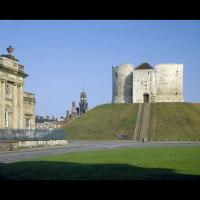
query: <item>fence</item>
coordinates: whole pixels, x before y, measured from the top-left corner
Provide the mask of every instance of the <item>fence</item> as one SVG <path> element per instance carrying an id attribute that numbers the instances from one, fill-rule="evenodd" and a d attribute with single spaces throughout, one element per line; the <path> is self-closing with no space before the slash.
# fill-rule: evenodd
<path id="1" fill-rule="evenodd" d="M 25 141 L 30 140 L 28 141 L 41 140 L 61 140 L 66 139 L 66 134 L 64 130 L 65 129 L 57 129 L 51 130 L 41 129 L 31 130 L 23 129 L 25 130 L 9 129 L 0 129 L 0 140 L 12 140 Z"/>
<path id="2" fill-rule="evenodd" d="M 200 140 L 200 139 L 196 137 L 192 137 L 194 138 L 148 138 L 148 141 L 153 142 L 172 142 L 177 143 L 177 142 L 179 143 L 184 142 L 182 143 L 186 142 L 190 142 L 194 143 L 192 142 L 198 142 L 199 144 Z"/>

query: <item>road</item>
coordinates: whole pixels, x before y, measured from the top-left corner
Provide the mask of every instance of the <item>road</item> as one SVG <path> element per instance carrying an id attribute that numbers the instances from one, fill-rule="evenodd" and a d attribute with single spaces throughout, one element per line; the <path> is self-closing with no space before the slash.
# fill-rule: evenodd
<path id="1" fill-rule="evenodd" d="M 192 142 L 194 143 L 178 142 L 149 142 L 143 143 L 139 142 L 127 141 L 72 141 L 67 145 L 63 146 L 45 147 L 36 148 L 19 150 L 18 151 L 6 152 L 0 152 L 0 164 L 10 163 L 19 161 L 32 159 L 32 158 L 41 156 L 52 155 L 67 153 L 88 151 L 101 150 L 117 148 L 130 147 L 136 148 L 141 147 L 149 147 L 170 146 L 199 146 L 200 148 L 200 143 L 198 143 Z"/>

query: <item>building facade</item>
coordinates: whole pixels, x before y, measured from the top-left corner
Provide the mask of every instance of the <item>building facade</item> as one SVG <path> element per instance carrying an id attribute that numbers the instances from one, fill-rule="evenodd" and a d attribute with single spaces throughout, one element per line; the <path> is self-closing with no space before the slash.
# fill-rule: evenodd
<path id="1" fill-rule="evenodd" d="M 147 102 L 151 103 L 160 102 L 184 102 L 183 95 L 183 64 L 157 64 L 154 68 L 147 63 L 144 63 L 139 66 L 135 68 L 130 64 L 125 64 L 117 66 L 112 68 L 112 102 L 115 103 L 142 103 Z"/>
<path id="2" fill-rule="evenodd" d="M 36 116 L 36 129 L 40 129 L 53 130 L 61 127 L 61 125 L 60 121 L 57 120 L 59 119 L 54 118 L 50 119 L 49 117 Z"/>
<path id="3" fill-rule="evenodd" d="M 7 49 L 8 55 L 0 55 L 0 129 L 6 129 L 4 128 L 15 129 L 28 129 L 35 130 L 35 106 L 36 102 L 35 99 L 35 95 L 31 93 L 24 92 L 24 80 L 28 75 L 24 71 L 24 66 L 20 64 L 18 59 L 13 56 L 14 47 L 13 49 L 10 45 Z"/>

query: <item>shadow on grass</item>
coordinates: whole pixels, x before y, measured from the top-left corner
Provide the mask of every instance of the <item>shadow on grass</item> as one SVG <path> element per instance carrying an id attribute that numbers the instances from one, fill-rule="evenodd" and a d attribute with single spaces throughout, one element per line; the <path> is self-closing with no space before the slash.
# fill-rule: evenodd
<path id="1" fill-rule="evenodd" d="M 0 164 L 0 180 L 200 180 L 200 176 L 191 175 L 185 174 L 179 174 L 174 171 L 170 169 L 152 168 L 145 168 L 123 164 L 85 164 L 66 162 L 44 161 L 26 161 L 22 162 L 19 162 L 7 164 Z"/>

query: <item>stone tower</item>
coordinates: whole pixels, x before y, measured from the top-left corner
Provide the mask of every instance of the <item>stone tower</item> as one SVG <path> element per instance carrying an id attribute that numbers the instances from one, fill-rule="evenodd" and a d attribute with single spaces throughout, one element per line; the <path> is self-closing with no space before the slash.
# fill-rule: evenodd
<path id="1" fill-rule="evenodd" d="M 77 109 L 75 103 L 75 101 L 72 102 L 71 116 L 73 118 L 77 116 Z"/>
<path id="2" fill-rule="evenodd" d="M 112 78 L 113 82 L 112 101 L 114 103 L 139 103 L 170 102 L 184 102 L 183 93 L 183 64 L 159 64 L 154 67 L 151 66 L 147 63 L 143 63 L 134 69 L 131 64 L 126 64 L 115 67 L 112 68 Z"/>
<path id="3" fill-rule="evenodd" d="M 69 118 L 69 114 L 70 116 L 68 109 L 66 112 L 66 116 L 64 117 Z"/>
<path id="4" fill-rule="evenodd" d="M 133 83 L 133 103 L 154 102 L 155 100 L 155 88 L 156 90 L 155 81 L 155 69 L 147 63 L 142 63 L 142 64 L 135 68 L 133 74 L 134 74 Z"/>
<path id="5" fill-rule="evenodd" d="M 133 66 L 130 64 L 124 64 L 112 68 L 112 78 L 113 82 L 112 101 L 114 103 L 132 103 L 132 99 L 133 81 Z"/>
<path id="6" fill-rule="evenodd" d="M 81 92 L 79 105 L 80 109 L 80 115 L 81 115 L 87 111 L 88 109 L 88 105 L 86 92 L 84 92 L 84 90 Z"/>

